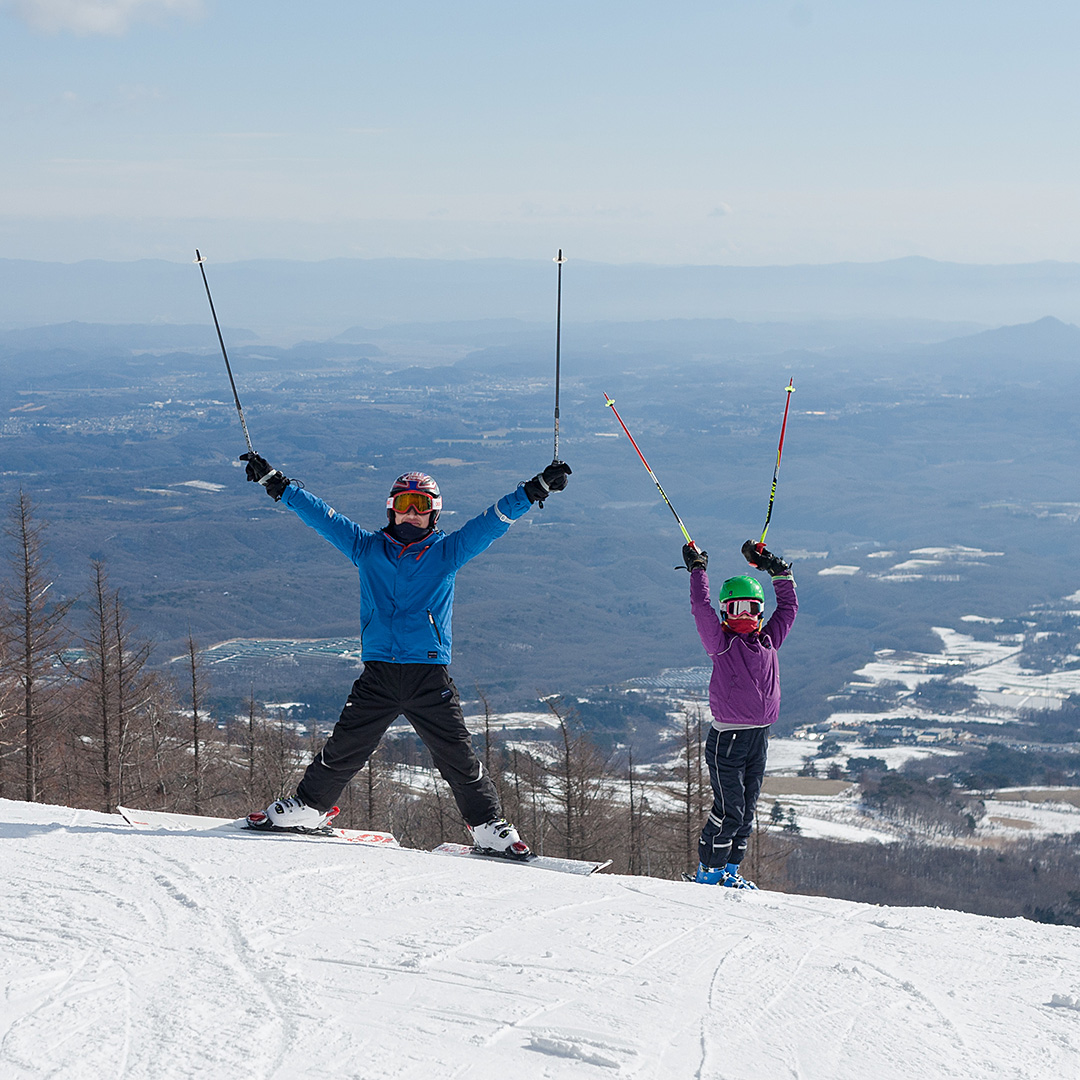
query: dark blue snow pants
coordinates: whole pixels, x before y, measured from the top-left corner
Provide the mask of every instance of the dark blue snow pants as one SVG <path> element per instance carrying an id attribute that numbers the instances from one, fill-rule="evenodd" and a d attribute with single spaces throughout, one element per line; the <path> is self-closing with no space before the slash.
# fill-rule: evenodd
<path id="1" fill-rule="evenodd" d="M 721 731 L 711 728 L 707 737 L 705 755 L 714 796 L 714 803 L 699 839 L 699 860 L 703 866 L 715 868 L 731 863 L 740 864 L 745 854 L 754 819 L 754 815 L 764 776 L 767 756 L 768 727 Z"/>
<path id="2" fill-rule="evenodd" d="M 502 816 L 497 791 L 473 750 L 456 689 L 445 665 L 416 663 L 408 664 L 373 661 L 366 663 L 361 677 L 354 682 L 349 698 L 327 743 L 309 766 L 297 789 L 297 795 L 308 805 L 323 811 L 333 806 L 352 777 L 363 767 L 394 720 L 403 714 L 426 745 L 439 772 L 448 783 L 464 819 L 470 825 L 483 824 Z"/>

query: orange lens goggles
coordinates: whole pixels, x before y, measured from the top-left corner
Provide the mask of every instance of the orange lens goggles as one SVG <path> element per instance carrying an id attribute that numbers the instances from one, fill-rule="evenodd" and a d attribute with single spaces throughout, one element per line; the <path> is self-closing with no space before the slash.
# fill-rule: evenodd
<path id="1" fill-rule="evenodd" d="M 397 493 L 393 498 L 392 503 L 393 510 L 397 513 L 404 514 L 412 509 L 420 514 L 430 513 L 433 507 L 432 497 L 426 493 L 417 491 L 406 491 Z"/>

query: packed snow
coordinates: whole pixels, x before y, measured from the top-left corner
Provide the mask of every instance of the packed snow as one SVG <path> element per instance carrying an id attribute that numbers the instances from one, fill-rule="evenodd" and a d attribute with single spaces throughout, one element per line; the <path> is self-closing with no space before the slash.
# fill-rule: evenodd
<path id="1" fill-rule="evenodd" d="M 0 800 L 0 838 L 5 878 L 1 957 L 0 1074 L 7 1080 L 135 1078 L 402 1080 L 439 1078 L 697 1078 L 701 1080 L 906 1080 L 910 1077 L 1019 1078 L 1080 1076 L 1080 929 L 928 909 L 881 908 L 825 898 L 742 891 L 610 874 L 581 878 L 514 865 L 295 837 L 267 837 L 227 827 L 214 833 L 132 828 L 115 815 Z"/>

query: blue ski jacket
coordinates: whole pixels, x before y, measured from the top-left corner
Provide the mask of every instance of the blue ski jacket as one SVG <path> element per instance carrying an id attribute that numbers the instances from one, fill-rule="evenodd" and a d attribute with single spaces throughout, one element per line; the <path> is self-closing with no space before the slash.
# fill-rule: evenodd
<path id="1" fill-rule="evenodd" d="M 370 532 L 355 524 L 306 490 L 290 483 L 280 501 L 354 563 L 358 568 L 361 587 L 361 615 L 362 660 L 448 665 L 451 661 L 454 585 L 457 571 L 508 531 L 511 524 L 526 513 L 531 505 L 521 486 L 449 535 L 438 530 L 411 544 L 402 543 L 384 531 Z"/>

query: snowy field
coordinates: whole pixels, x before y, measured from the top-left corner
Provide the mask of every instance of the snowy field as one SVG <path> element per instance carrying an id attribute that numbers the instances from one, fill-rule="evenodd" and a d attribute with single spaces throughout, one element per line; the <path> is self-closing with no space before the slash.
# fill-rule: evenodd
<path id="1" fill-rule="evenodd" d="M 932 627 L 943 644 L 940 653 L 903 653 L 892 650 L 878 650 L 873 660 L 854 673 L 854 678 L 867 687 L 899 682 L 912 692 L 920 685 L 947 677 L 955 678 L 976 688 L 976 706 L 959 716 L 935 714 L 921 708 L 917 702 L 903 700 L 892 710 L 871 714 L 843 711 L 832 714 L 830 722 L 837 724 L 919 717 L 926 723 L 946 726 L 957 721 L 995 723 L 1014 720 L 1020 709 L 1058 709 L 1070 695 L 1080 693 L 1080 669 L 1065 669 L 1049 672 L 1034 672 L 1021 667 L 1022 646 L 1018 641 L 981 641 L 950 628 Z M 965 616 L 962 621 L 987 621 L 979 616 Z M 941 674 L 942 667 L 949 671 L 946 677 Z"/>
<path id="2" fill-rule="evenodd" d="M 935 757 L 958 755 L 959 751 L 930 746 L 899 745 L 886 747 L 869 747 L 860 741 L 845 738 L 840 740 L 843 745 L 843 753 L 835 757 L 815 758 L 815 764 L 821 774 L 834 762 L 845 768 L 848 758 L 873 756 L 885 761 L 889 769 L 898 769 L 909 761 Z M 820 744 L 806 739 L 770 737 L 766 772 L 768 776 L 795 775 L 803 766 L 806 758 L 815 756 Z M 880 714 L 873 714 L 875 718 L 880 718 Z"/>
<path id="3" fill-rule="evenodd" d="M 985 800 L 986 813 L 979 825 L 977 835 L 981 837 L 1000 837 L 1004 839 L 1015 840 L 1055 834 L 1075 836 L 1080 833 L 1080 808 L 1064 800 L 1057 802 L 1050 799 L 1029 800 L 1022 798 L 1001 798 L 1002 793 L 996 793 L 998 797 Z M 1070 789 L 1074 798 L 1077 789 Z"/>
<path id="4" fill-rule="evenodd" d="M 114 816 L 0 800 L 4 901 L 0 937 L 0 1075 L 7 1080 L 154 1080 L 478 1078 L 696 1078 L 700 1080 L 826 1080 L 1069 1077 L 1080 1075 L 1080 929 L 928 909 L 891 909 L 820 898 L 729 891 L 682 883 L 614 876 L 578 878 L 522 867 L 324 841 L 229 832 L 136 831 Z"/>

